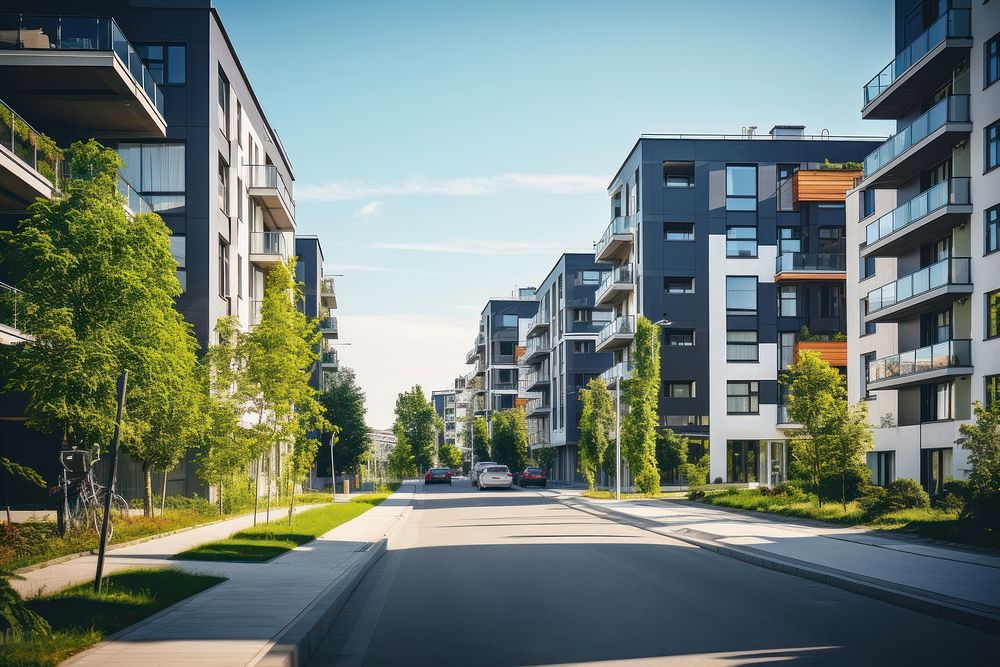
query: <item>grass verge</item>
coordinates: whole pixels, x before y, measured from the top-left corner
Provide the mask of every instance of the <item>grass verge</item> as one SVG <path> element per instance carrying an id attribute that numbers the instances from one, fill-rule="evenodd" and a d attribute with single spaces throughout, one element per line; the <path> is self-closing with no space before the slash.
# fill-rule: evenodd
<path id="1" fill-rule="evenodd" d="M 222 582 L 225 578 L 190 574 L 172 569 L 131 569 L 117 572 L 105 577 L 102 594 L 94 594 L 91 583 L 78 585 L 56 593 L 28 600 L 26 605 L 47 620 L 52 628 L 52 634 L 46 637 L 37 636 L 18 639 L 0 639 L 0 667 L 52 666 L 102 640 L 106 636 L 137 622 L 177 602 Z"/>
<path id="2" fill-rule="evenodd" d="M 347 502 L 331 504 L 305 511 L 295 515 L 290 523 L 286 517 L 235 533 L 228 538 L 199 545 L 174 556 L 174 559 L 241 562 L 262 562 L 272 559 L 314 539 L 334 528 L 362 514 L 385 500 L 393 491 L 386 491 L 358 496 Z"/>
<path id="3" fill-rule="evenodd" d="M 636 493 L 623 493 L 621 498 L 625 500 L 648 499 L 677 499 L 686 497 L 686 492 L 663 492 L 657 495 Z M 581 493 L 583 497 L 608 500 L 615 499 L 615 495 L 614 491 L 604 490 L 591 490 L 587 489 Z"/>

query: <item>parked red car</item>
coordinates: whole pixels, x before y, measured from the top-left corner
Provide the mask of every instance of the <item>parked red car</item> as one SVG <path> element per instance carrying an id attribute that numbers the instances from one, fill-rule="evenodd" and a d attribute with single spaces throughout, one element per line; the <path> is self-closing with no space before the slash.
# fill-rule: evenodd
<path id="1" fill-rule="evenodd" d="M 450 485 L 452 482 L 452 473 L 450 469 L 446 468 L 432 468 L 425 473 L 424 482 L 426 484 L 439 483 L 445 483 Z"/>
<path id="2" fill-rule="evenodd" d="M 546 475 L 543 469 L 535 467 L 527 467 L 518 475 L 517 482 L 518 486 L 524 487 L 531 486 L 535 486 L 546 487 Z"/>

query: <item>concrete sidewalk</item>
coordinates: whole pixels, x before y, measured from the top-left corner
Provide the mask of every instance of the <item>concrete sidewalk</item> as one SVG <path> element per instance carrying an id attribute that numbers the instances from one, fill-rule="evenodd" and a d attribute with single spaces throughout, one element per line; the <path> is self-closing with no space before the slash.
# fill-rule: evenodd
<path id="1" fill-rule="evenodd" d="M 645 500 L 617 502 L 584 498 L 577 491 L 547 491 L 543 493 L 580 509 L 614 515 L 647 529 L 694 543 L 765 566 L 838 584 L 846 588 L 912 607 L 908 602 L 925 602 L 920 609 L 948 617 L 946 607 L 981 618 L 985 624 L 1000 629 L 1000 555 L 985 550 L 965 549 L 905 536 L 896 536 L 870 529 L 834 526 L 758 513 L 751 514 L 683 501 Z"/>
<path id="2" fill-rule="evenodd" d="M 415 486 L 404 485 L 386 501 L 357 518 L 332 530 L 321 537 L 267 563 L 225 563 L 165 560 L 162 548 L 120 559 L 132 566 L 169 565 L 187 571 L 227 577 L 227 581 L 181 602 L 112 636 L 107 640 L 67 661 L 73 665 L 142 664 L 147 666 L 204 664 L 221 665 L 248 665 L 260 660 L 274 646 L 274 642 L 334 586 L 349 574 L 356 573 L 356 565 L 371 557 L 370 549 L 398 522 L 408 514 Z"/>

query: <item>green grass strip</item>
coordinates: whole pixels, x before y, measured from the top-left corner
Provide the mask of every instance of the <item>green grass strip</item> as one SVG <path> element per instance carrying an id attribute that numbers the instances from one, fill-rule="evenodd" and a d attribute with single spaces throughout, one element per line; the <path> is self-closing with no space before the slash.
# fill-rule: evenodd
<path id="1" fill-rule="evenodd" d="M 83 584 L 27 601 L 27 606 L 47 620 L 52 627 L 52 635 L 0 640 L 0 667 L 48 666 L 58 664 L 70 656 L 95 644 L 108 635 L 131 625 L 163 609 L 225 580 L 220 577 L 190 574 L 172 569 L 130 569 L 113 573 L 105 578 L 101 595 L 93 593 L 93 583 Z"/>

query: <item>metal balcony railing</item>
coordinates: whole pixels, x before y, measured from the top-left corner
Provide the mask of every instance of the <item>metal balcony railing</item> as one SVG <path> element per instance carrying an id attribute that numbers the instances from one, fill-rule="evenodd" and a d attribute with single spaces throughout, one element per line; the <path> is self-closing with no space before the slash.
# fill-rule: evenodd
<path id="1" fill-rule="evenodd" d="M 626 316 L 621 316 L 613 320 L 600 331 L 598 338 L 598 345 L 609 338 L 616 335 L 635 335 L 635 318 L 631 315 Z"/>
<path id="2" fill-rule="evenodd" d="M 844 253 L 783 253 L 776 258 L 776 273 L 795 271 L 846 271 L 846 257 Z"/>
<path id="3" fill-rule="evenodd" d="M 255 254 L 278 255 L 282 257 L 287 257 L 283 234 L 281 232 L 252 232 L 250 236 L 250 253 Z"/>
<path id="4" fill-rule="evenodd" d="M 52 139 L 37 131 L 5 103 L 0 100 L 0 144 L 6 147 L 18 158 L 41 175 L 54 186 L 58 187 L 63 163 L 63 152 Z"/>
<path id="5" fill-rule="evenodd" d="M 335 334 L 338 333 L 338 324 L 337 317 L 332 316 L 328 316 L 319 319 L 318 326 L 320 330 L 325 333 L 331 333 Z"/>
<path id="6" fill-rule="evenodd" d="M 950 204 L 967 205 L 971 203 L 970 194 L 970 177 L 957 177 L 941 182 L 913 198 L 866 226 L 866 245 L 870 245 L 893 234 L 938 209 Z"/>
<path id="7" fill-rule="evenodd" d="M 119 174 L 117 181 L 118 190 L 126 199 L 126 207 L 134 214 L 149 213 L 153 212 L 153 208 L 149 201 L 133 188 L 134 187 Z"/>
<path id="8" fill-rule="evenodd" d="M 339 354 L 337 350 L 328 350 L 322 352 L 321 359 L 323 365 L 339 365 Z"/>
<path id="9" fill-rule="evenodd" d="M 636 227 L 636 220 L 634 215 L 628 216 L 618 216 L 613 219 L 600 239 L 594 245 L 594 249 L 595 255 L 599 256 L 611 241 L 614 235 L 619 235 L 630 234 L 634 232 Z"/>
<path id="10" fill-rule="evenodd" d="M 126 38 L 114 19 L 109 17 L 19 14 L 21 15 L 0 15 L 0 49 L 15 49 L 87 51 L 112 51 L 162 117 L 164 113 L 163 95 L 155 80 L 135 49 Z"/>
<path id="11" fill-rule="evenodd" d="M 892 136 L 864 159 L 864 177 L 868 177 L 897 157 L 901 155 L 948 122 L 970 122 L 970 95 L 953 95 L 941 100 L 907 126 Z"/>
<path id="12" fill-rule="evenodd" d="M 23 293 L 18 289 L 0 281 L 0 324 L 8 326 L 18 330 L 18 322 L 19 312 L 22 312 L 23 306 Z"/>
<path id="13" fill-rule="evenodd" d="M 917 374 L 943 368 L 971 366 L 971 339 L 955 339 L 874 360 L 868 364 L 868 381 L 872 382 Z"/>
<path id="14" fill-rule="evenodd" d="M 602 282 L 595 293 L 595 303 L 600 303 L 602 297 L 611 289 L 617 285 L 632 285 L 634 281 L 634 274 L 631 264 L 626 264 L 615 268 L 610 272 Z"/>
<path id="15" fill-rule="evenodd" d="M 539 336 L 528 339 L 524 357 L 528 358 L 537 353 L 549 352 L 551 346 L 550 341 L 547 335 L 544 336 Z"/>
<path id="16" fill-rule="evenodd" d="M 904 276 L 893 282 L 871 291 L 867 295 L 868 313 L 870 314 L 947 285 L 971 285 L 971 258 L 946 258 L 908 275 Z"/>
<path id="17" fill-rule="evenodd" d="M 601 373 L 601 378 L 606 384 L 610 384 L 630 378 L 634 369 L 634 362 L 630 360 L 618 362 L 608 369 Z"/>
<path id="18" fill-rule="evenodd" d="M 295 205 L 291 193 L 275 165 L 257 165 L 251 164 L 246 166 L 247 170 L 247 188 L 266 188 L 275 189 L 293 217 L 295 213 Z"/>

